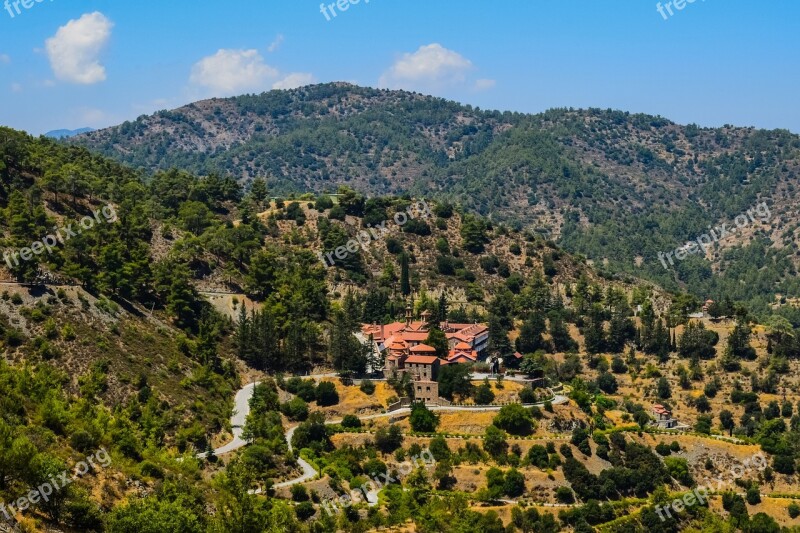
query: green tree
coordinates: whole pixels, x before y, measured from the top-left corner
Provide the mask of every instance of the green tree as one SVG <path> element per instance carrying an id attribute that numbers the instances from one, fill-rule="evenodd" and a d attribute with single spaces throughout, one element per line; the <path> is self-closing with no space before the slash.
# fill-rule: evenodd
<path id="1" fill-rule="evenodd" d="M 671 388 L 669 382 L 665 377 L 661 377 L 657 383 L 657 391 L 656 391 L 658 399 L 667 399 L 671 398 Z"/>
<path id="2" fill-rule="evenodd" d="M 449 352 L 449 347 L 448 340 L 444 332 L 437 326 L 431 328 L 424 343 L 436 349 L 436 356 L 443 359 L 447 359 Z"/>
<path id="3" fill-rule="evenodd" d="M 406 252 L 400 253 L 400 259 L 401 277 L 400 275 L 401 294 L 404 296 L 408 296 L 411 294 L 411 290 L 409 268 L 409 258 Z"/>
<path id="4" fill-rule="evenodd" d="M 522 436 L 532 434 L 534 427 L 534 422 L 530 410 L 519 404 L 511 404 L 502 407 L 500 411 L 493 421 L 494 425 L 504 430 L 513 435 L 517 435 Z"/>
<path id="5" fill-rule="evenodd" d="M 416 402 L 412 407 L 412 409 L 409 421 L 413 431 L 423 433 L 434 433 L 439 423 L 439 416 L 430 410 L 422 403 Z"/>
<path id="6" fill-rule="evenodd" d="M 486 405 L 490 404 L 494 401 L 495 397 L 487 377 L 482 384 L 475 389 L 474 401 L 478 405 Z"/>
<path id="7" fill-rule="evenodd" d="M 441 366 L 438 379 L 439 387 L 439 392 L 442 397 L 452 401 L 456 395 L 463 397 L 472 396 L 473 386 L 470 380 L 471 374 L 471 370 L 468 365 L 456 364 Z"/>
<path id="8" fill-rule="evenodd" d="M 503 491 L 508 497 L 515 498 L 523 495 L 525 488 L 525 480 L 524 475 L 512 467 L 505 475 L 503 486 Z"/>
<path id="9" fill-rule="evenodd" d="M 508 444 L 506 439 L 507 435 L 505 432 L 493 425 L 491 425 L 486 428 L 484 436 L 483 447 L 486 452 L 495 459 L 500 458 L 505 458 L 508 450 Z"/>

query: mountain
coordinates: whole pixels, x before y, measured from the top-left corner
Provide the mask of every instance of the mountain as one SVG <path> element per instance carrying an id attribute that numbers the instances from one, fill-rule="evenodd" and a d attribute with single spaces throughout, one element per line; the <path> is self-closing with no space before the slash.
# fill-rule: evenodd
<path id="1" fill-rule="evenodd" d="M 338 83 L 222 99 L 206 100 L 77 137 L 71 141 L 149 172 L 175 167 L 201 174 L 217 173 L 246 182 L 264 176 L 273 194 L 334 191 L 343 184 L 368 194 L 421 194 L 453 202 L 488 218 L 551 235 L 566 250 L 588 256 L 601 271 L 630 273 L 676 291 L 683 290 L 702 298 L 727 296 L 748 303 L 760 313 L 781 312 L 800 325 L 800 316 L 789 303 L 800 296 L 796 274 L 799 252 L 796 235 L 798 190 L 794 183 L 800 171 L 800 137 L 786 131 L 735 127 L 711 128 L 676 124 L 664 118 L 618 111 L 558 109 L 535 115 L 487 111 L 415 93 L 369 89 Z M 765 201 L 769 219 L 748 222 L 745 228 L 713 243 L 705 260 L 697 255 L 669 264 L 659 258 L 756 207 Z"/>
<path id="2" fill-rule="evenodd" d="M 95 131 L 93 128 L 86 127 L 73 130 L 63 129 L 53 130 L 48 132 L 43 135 L 50 138 L 60 139 L 73 137 L 78 135 Z"/>
<path id="3" fill-rule="evenodd" d="M 697 298 L 669 294 L 624 272 L 598 271 L 588 261 L 531 230 L 493 220 L 445 201 L 411 196 L 366 196 L 346 186 L 334 193 L 271 198 L 263 180 L 254 180 L 248 191 L 229 175 L 198 176 L 175 169 L 146 174 L 75 145 L 0 128 L 0 240 L 5 252 L 0 268 L 0 528 L 30 531 L 187 532 L 256 531 L 328 532 L 397 529 L 427 531 L 586 531 L 607 524 L 638 531 L 657 528 L 667 500 L 707 481 L 710 472 L 743 472 L 738 485 L 720 475 L 710 508 L 672 505 L 664 530 L 725 530 L 732 521 L 754 531 L 775 531 L 766 513 L 785 524 L 799 510 L 793 501 L 800 439 L 795 377 L 800 370 L 800 328 L 773 316 L 766 328 L 748 319 L 748 310 L 723 299 L 698 320 L 687 317 L 703 305 Z M 414 318 L 433 317 L 461 324 L 488 323 L 488 354 L 501 356 L 508 372 L 489 381 L 485 361 L 475 366 L 443 365 L 437 376 L 437 391 L 453 405 L 436 415 L 423 405 L 395 412 L 389 408 L 415 392 L 407 377 L 359 381 L 373 356 L 356 337 L 362 323 L 390 324 L 404 319 L 409 305 Z M 393 479 L 374 507 L 345 500 L 378 472 Z M 406 332 L 438 354 L 450 348 L 443 330 Z M 436 468 L 408 468 L 408 457 L 433 456 Z M 37 499 L 59 477 L 72 473 L 72 482 Z M 102 466 L 80 467 L 90 458 L 103 456 Z"/>

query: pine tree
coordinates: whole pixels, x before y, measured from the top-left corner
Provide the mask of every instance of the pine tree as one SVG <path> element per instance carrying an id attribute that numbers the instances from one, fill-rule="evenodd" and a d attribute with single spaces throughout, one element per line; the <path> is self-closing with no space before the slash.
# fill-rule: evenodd
<path id="1" fill-rule="evenodd" d="M 269 193 L 266 181 L 263 177 L 256 177 L 252 182 L 249 195 L 257 204 L 261 208 L 269 197 Z"/>
<path id="2" fill-rule="evenodd" d="M 606 345 L 605 334 L 601 310 L 595 305 L 592 309 L 588 318 L 588 323 L 586 327 L 585 338 L 586 349 L 588 353 L 595 354 L 603 352 Z"/>
<path id="3" fill-rule="evenodd" d="M 401 289 L 401 293 L 403 296 L 407 296 L 411 294 L 411 290 L 409 274 L 409 259 L 407 254 L 404 251 L 400 256 L 401 276 L 400 281 Z"/>
<path id="4" fill-rule="evenodd" d="M 557 352 L 567 352 L 577 350 L 578 346 L 576 341 L 572 338 L 560 313 L 551 312 L 549 316 L 550 328 L 550 334 L 552 339 L 554 350 Z"/>
<path id="5" fill-rule="evenodd" d="M 437 307 L 437 314 L 436 319 L 439 323 L 444 322 L 448 320 L 448 303 L 446 295 L 442 290 Z"/>
<path id="6" fill-rule="evenodd" d="M 354 335 L 354 331 L 351 320 L 347 317 L 344 311 L 335 311 L 331 327 L 329 351 L 333 365 L 337 370 L 352 372 L 356 374 L 362 374 L 366 371 L 368 347 L 362 345 Z"/>
<path id="7" fill-rule="evenodd" d="M 520 353 L 529 354 L 546 347 L 545 343 L 542 336 L 545 331 L 545 321 L 542 315 L 536 312 L 531 312 L 528 317 L 521 327 L 519 336 L 516 340 L 516 348 Z"/>

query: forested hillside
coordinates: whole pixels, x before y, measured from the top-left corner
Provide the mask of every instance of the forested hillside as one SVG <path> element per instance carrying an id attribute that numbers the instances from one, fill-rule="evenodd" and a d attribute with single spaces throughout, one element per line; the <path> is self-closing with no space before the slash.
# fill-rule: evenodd
<path id="1" fill-rule="evenodd" d="M 408 198 L 368 199 L 344 188 L 339 196 L 271 202 L 261 184 L 246 192 L 235 180 L 170 171 L 148 177 L 79 148 L 5 129 L 0 132 L 0 223 L 4 261 L 0 269 L 0 382 L 0 501 L 17 501 L 28 490 L 102 447 L 111 453 L 111 465 L 59 493 L 59 498 L 20 521 L 31 529 L 36 521 L 83 530 L 144 531 L 140 515 L 150 513 L 155 532 L 168 520 L 183 530 L 228 530 L 240 512 L 280 523 L 288 507 L 246 494 L 258 482 L 287 476 L 295 465 L 283 436 L 283 421 L 276 411 L 254 422 L 253 437 L 257 443 L 225 468 L 213 461 L 196 461 L 192 455 L 230 437 L 231 400 L 246 371 L 307 371 L 315 367 L 363 373 L 368 358 L 352 335 L 361 321 L 400 319 L 413 290 L 416 311 L 437 310 L 452 320 L 487 320 L 497 324 L 495 345 L 508 353 L 515 318 L 531 311 L 551 312 L 553 333 L 567 340 L 565 303 L 573 300 L 572 284 L 579 283 L 581 298 L 597 298 L 603 290 L 631 291 L 635 283 L 599 279 L 589 267 L 533 234 L 522 234 L 455 211 L 450 205 L 431 203 L 430 217 L 409 222 L 327 270 L 316 254 L 340 247 L 369 224 L 377 224 L 409 206 Z M 237 293 L 229 313 L 208 303 L 220 291 Z M 643 286 L 636 290 L 668 306 L 666 297 Z M 51 235 L 61 235 L 32 255 L 24 253 Z M 208 478 L 219 473 L 213 491 Z M 531 333 L 532 342 L 547 329 Z M 219 511 L 209 516 L 207 504 Z"/>
<path id="2" fill-rule="evenodd" d="M 686 290 L 701 298 L 744 300 L 765 317 L 774 305 L 798 325 L 800 320 L 793 307 L 784 305 L 800 295 L 795 276 L 797 261 L 796 212 L 799 138 L 787 132 L 728 127 L 716 129 L 677 125 L 663 118 L 615 111 L 560 109 L 537 115 L 485 111 L 413 93 L 367 89 L 345 84 L 325 84 L 298 89 L 199 102 L 79 137 L 74 141 L 149 172 L 177 167 L 204 175 L 214 173 L 244 182 L 263 177 L 273 194 L 335 192 L 341 184 L 372 195 L 412 193 L 447 200 L 475 213 L 551 236 L 570 252 L 583 254 L 611 273 L 628 272 L 674 290 Z M 657 254 L 669 252 L 756 206 L 765 200 L 771 212 L 767 219 L 713 245 L 705 259 L 695 255 L 665 269 Z"/>
<path id="3" fill-rule="evenodd" d="M 302 194 L 274 199 L 266 180 L 256 179 L 246 189 L 233 178 L 171 170 L 142 174 L 79 148 L 5 129 L 0 132 L 0 225 L 6 261 L 0 284 L 0 502 L 18 502 L 36 486 L 102 448 L 110 451 L 110 465 L 92 470 L 47 502 L 10 512 L 27 531 L 62 529 L 132 533 L 253 531 L 333 532 L 399 527 L 423 531 L 589 531 L 594 525 L 640 531 L 741 527 L 768 532 L 800 515 L 796 492 L 800 330 L 775 314 L 761 327 L 743 304 L 724 297 L 707 310 L 714 319 L 690 320 L 703 301 L 688 294 L 669 294 L 626 273 L 601 272 L 534 231 L 483 217 L 453 203 L 406 196 L 365 196 L 346 186 L 331 194 Z M 508 378 L 471 380 L 470 372 L 487 372 L 488 364 L 446 366 L 437 379 L 441 396 L 457 405 L 455 412 L 434 412 L 419 406 L 396 419 L 386 408 L 408 393 L 409 379 L 352 382 L 377 362 L 355 337 L 361 323 L 401 321 L 410 302 L 415 318 L 427 311 L 434 321 L 489 324 L 488 353 L 502 358 Z M 763 454 L 763 468 L 726 482 L 711 506 L 695 505 L 662 521 L 663 503 L 756 454 Z M 357 504 L 326 513 L 326 505 L 379 473 L 395 477 L 376 506 Z M 651 404 L 674 410 L 684 429 L 665 437 L 652 423 Z M 250 412 L 240 429 L 230 423 L 233 393 L 248 382 Z M 400 480 L 397 470 L 424 447 L 436 462 Z M 69 226 L 82 231 L 26 258 L 21 251 Z M 449 350 L 443 334 L 434 328 L 424 340 L 442 354 Z M 239 431 L 244 441 L 234 453 L 213 454 Z M 494 411 L 458 411 L 472 404 L 490 405 Z M 526 375 L 557 389 L 526 386 Z M 304 479 L 300 458 L 316 473 Z M 113 208 L 116 217 L 99 217 L 102 208 Z M 315 371 L 314 379 L 284 376 Z"/>

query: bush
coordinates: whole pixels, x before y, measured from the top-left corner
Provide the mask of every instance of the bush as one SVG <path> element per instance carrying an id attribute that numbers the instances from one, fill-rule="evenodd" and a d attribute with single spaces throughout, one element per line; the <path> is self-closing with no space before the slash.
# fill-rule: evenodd
<path id="1" fill-rule="evenodd" d="M 522 436 L 532 434 L 534 427 L 534 422 L 530 411 L 519 404 L 513 404 L 502 407 L 498 415 L 493 419 L 493 424 L 513 435 Z"/>
<path id="2" fill-rule="evenodd" d="M 523 388 L 519 393 L 519 398 L 520 402 L 526 404 L 535 403 L 537 398 L 535 393 L 532 389 L 528 388 Z"/>
<path id="3" fill-rule="evenodd" d="M 575 500 L 573 492 L 569 487 L 563 486 L 559 486 L 556 491 L 556 497 L 559 502 L 565 504 L 572 504 Z"/>
<path id="4" fill-rule="evenodd" d="M 285 390 L 290 393 L 298 396 L 307 402 L 315 401 L 316 397 L 316 386 L 314 380 L 303 380 L 298 377 L 293 377 L 285 382 Z"/>
<path id="5" fill-rule="evenodd" d="M 568 459 L 573 457 L 572 449 L 571 448 L 568 444 L 564 443 L 559 447 L 559 451 L 564 458 Z"/>
<path id="6" fill-rule="evenodd" d="M 508 496 L 512 498 L 521 496 L 525 490 L 525 478 L 520 472 L 513 468 L 506 473 L 503 486 L 504 493 Z"/>
<path id="7" fill-rule="evenodd" d="M 794 502 L 792 502 L 788 507 L 787 509 L 790 517 L 794 519 L 800 516 L 800 505 Z"/>
<path id="8" fill-rule="evenodd" d="M 389 428 L 380 428 L 375 435 L 375 444 L 378 449 L 385 453 L 391 453 L 398 449 L 402 445 L 403 437 L 400 427 L 392 424 Z"/>
<path id="9" fill-rule="evenodd" d="M 334 383 L 330 382 L 321 382 L 316 389 L 316 400 L 318 405 L 323 407 L 335 405 L 339 403 L 339 396 Z"/>
<path id="10" fill-rule="evenodd" d="M 302 485 L 298 484 L 292 486 L 291 489 L 292 500 L 296 502 L 303 502 L 309 500 L 309 496 L 306 487 Z"/>
<path id="11" fill-rule="evenodd" d="M 95 447 L 96 443 L 91 434 L 83 430 L 79 430 L 70 436 L 70 443 L 71 447 L 82 452 L 86 452 Z"/>
<path id="12" fill-rule="evenodd" d="M 667 456 L 671 455 L 671 451 L 670 446 L 665 443 L 662 442 L 657 445 L 656 445 L 655 449 L 658 454 L 662 456 Z"/>
<path id="13" fill-rule="evenodd" d="M 756 505 L 761 502 L 760 491 L 758 485 L 753 484 L 747 489 L 746 494 L 746 500 L 748 504 L 752 505 Z"/>
<path id="14" fill-rule="evenodd" d="M 476 388 L 474 400 L 477 405 L 486 405 L 490 404 L 494 401 L 495 397 L 487 378 L 483 384 Z"/>
<path id="15" fill-rule="evenodd" d="M 358 417 L 351 414 L 349 414 L 344 416 L 340 426 L 347 428 L 360 428 L 362 425 L 362 423 Z"/>
<path id="16" fill-rule="evenodd" d="M 712 418 L 707 415 L 700 415 L 697 419 L 694 429 L 699 433 L 704 434 L 710 434 L 712 425 Z"/>
<path id="17" fill-rule="evenodd" d="M 308 418 L 309 412 L 308 404 L 301 398 L 297 397 L 283 404 L 280 407 L 281 412 L 288 418 L 293 421 L 304 421 Z"/>
<path id="18" fill-rule="evenodd" d="M 415 403 L 412 407 L 412 409 L 409 422 L 414 432 L 431 433 L 435 432 L 439 422 L 439 417 L 425 406 L 423 403 Z"/>
<path id="19" fill-rule="evenodd" d="M 295 513 L 298 519 L 302 521 L 306 521 L 316 514 L 316 511 L 312 503 L 305 501 L 307 502 L 302 502 L 295 506 Z"/>
<path id="20" fill-rule="evenodd" d="M 164 479 L 164 472 L 162 468 L 155 464 L 149 461 L 143 461 L 139 467 L 141 475 L 147 477 L 151 477 L 157 479 Z"/>
<path id="21" fill-rule="evenodd" d="M 688 463 L 685 458 L 667 457 L 664 461 L 667 470 L 671 476 L 685 486 L 690 488 L 694 483 L 691 475 L 689 472 Z"/>
<path id="22" fill-rule="evenodd" d="M 541 469 L 546 469 L 549 465 L 549 457 L 546 447 L 537 444 L 531 447 L 527 455 L 527 459 L 528 463 Z"/>
<path id="23" fill-rule="evenodd" d="M 375 383 L 370 380 L 366 379 L 361 382 L 360 389 L 364 394 L 370 395 L 374 393 L 376 388 Z"/>

